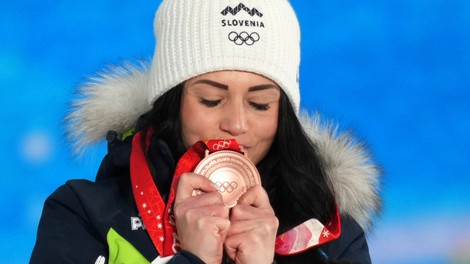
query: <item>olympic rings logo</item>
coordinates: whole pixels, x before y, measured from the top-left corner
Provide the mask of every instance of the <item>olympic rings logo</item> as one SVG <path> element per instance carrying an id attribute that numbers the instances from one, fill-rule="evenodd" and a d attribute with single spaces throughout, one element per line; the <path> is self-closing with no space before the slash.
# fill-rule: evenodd
<path id="1" fill-rule="evenodd" d="M 214 187 L 221 193 L 227 192 L 228 193 L 232 193 L 238 186 L 237 182 L 226 182 L 220 183 L 222 182 L 217 182 L 213 184 L 215 185 Z"/>
<path id="2" fill-rule="evenodd" d="M 226 149 L 230 146 L 231 142 L 231 140 L 224 140 L 213 144 L 213 149 L 216 150 L 221 150 Z"/>
<path id="3" fill-rule="evenodd" d="M 258 33 L 256 32 L 254 32 L 250 34 L 244 31 L 240 33 L 238 33 L 234 31 L 233 31 L 229 33 L 228 38 L 231 41 L 240 46 L 241 45 L 245 44 L 249 46 L 251 46 L 255 43 L 260 40 L 260 37 Z"/>

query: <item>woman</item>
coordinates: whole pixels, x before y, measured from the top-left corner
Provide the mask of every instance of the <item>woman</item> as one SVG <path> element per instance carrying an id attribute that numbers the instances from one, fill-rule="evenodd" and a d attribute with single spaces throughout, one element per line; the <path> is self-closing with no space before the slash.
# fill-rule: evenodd
<path id="1" fill-rule="evenodd" d="M 116 68 L 100 80 L 83 88 L 85 97 L 79 100 L 69 117 L 72 136 L 80 147 L 106 136 L 108 141 L 108 155 L 104 158 L 95 182 L 80 180 L 69 181 L 48 198 L 45 204 L 31 263 L 300 263 L 331 263 L 336 261 L 371 263 L 364 233 L 380 206 L 378 191 L 378 172 L 363 149 L 346 136 L 334 137 L 333 132 L 320 128 L 318 120 L 299 119 L 298 69 L 300 57 L 300 34 L 295 14 L 287 0 L 248 0 L 241 3 L 228 0 L 164 0 L 155 18 L 156 49 L 151 66 L 138 68 Z M 243 153 L 257 168 L 261 177 L 261 185 L 255 185 L 242 194 L 232 207 L 226 207 L 220 186 L 193 171 L 206 149 L 216 154 L 219 146 Z"/>

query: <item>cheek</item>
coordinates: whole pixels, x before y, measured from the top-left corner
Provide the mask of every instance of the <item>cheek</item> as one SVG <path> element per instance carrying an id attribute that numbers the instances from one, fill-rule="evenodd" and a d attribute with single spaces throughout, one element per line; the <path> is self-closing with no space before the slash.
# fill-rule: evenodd
<path id="1" fill-rule="evenodd" d="M 277 131 L 277 119 L 275 120 L 271 120 L 267 122 L 260 123 L 257 130 L 258 138 L 264 143 L 270 144 L 273 141 Z"/>
<path id="2" fill-rule="evenodd" d="M 260 122 L 258 123 L 259 125 L 257 129 L 258 139 L 259 139 L 261 144 L 260 145 L 261 149 L 258 150 L 264 154 L 268 152 L 276 135 L 278 126 L 278 119 L 277 112 L 276 114 L 269 117 L 261 118 L 257 119 L 260 120 L 264 120 L 264 122 Z"/>
<path id="3" fill-rule="evenodd" d="M 183 142 L 186 148 L 188 148 L 198 141 L 207 138 L 207 132 L 209 127 L 210 121 L 204 113 L 197 104 L 186 103 L 188 104 L 182 105 L 180 115 L 182 135 Z"/>
<path id="4" fill-rule="evenodd" d="M 278 125 L 278 114 L 276 113 L 277 114 L 273 117 L 272 121 L 269 125 L 268 131 L 272 132 L 271 133 L 271 136 L 274 137 L 277 131 Z"/>
<path id="5" fill-rule="evenodd" d="M 198 133 L 197 128 L 193 122 L 198 120 L 197 119 L 198 117 L 192 106 L 183 100 L 181 107 L 180 117 L 181 125 L 181 130 L 183 142 L 186 148 L 187 148 L 194 144 L 195 142 L 195 135 Z"/>
<path id="6" fill-rule="evenodd" d="M 265 139 L 266 143 L 269 145 L 268 148 L 270 147 L 275 137 L 277 132 L 278 123 L 277 116 L 274 120 L 266 126 L 264 131 Z"/>
<path id="7" fill-rule="evenodd" d="M 261 120 L 266 120 L 266 122 L 264 125 L 264 133 L 266 137 L 267 140 L 273 141 L 277 131 L 278 125 L 278 113 L 279 109 L 278 105 L 274 106 L 276 107 L 275 111 L 274 111 L 266 118 Z"/>

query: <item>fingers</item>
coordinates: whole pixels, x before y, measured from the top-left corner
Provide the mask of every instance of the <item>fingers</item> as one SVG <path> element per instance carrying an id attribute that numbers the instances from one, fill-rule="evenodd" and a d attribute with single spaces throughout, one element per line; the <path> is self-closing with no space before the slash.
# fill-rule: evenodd
<path id="1" fill-rule="evenodd" d="M 181 175 L 179 180 L 175 198 L 174 211 L 175 221 L 181 248 L 194 254 L 206 263 L 220 263 L 223 255 L 223 242 L 230 227 L 229 210 L 223 202 L 221 194 L 213 187 L 212 182 L 203 176 L 192 173 L 186 173 Z M 194 196 L 193 195 L 194 190 L 201 190 L 203 194 Z"/>
<path id="2" fill-rule="evenodd" d="M 247 191 L 239 200 L 237 204 L 231 209 L 230 218 L 230 227 L 226 235 L 224 246 L 226 252 L 229 257 L 237 263 L 272 263 L 274 255 L 274 245 L 279 222 L 271 206 L 266 191 L 260 186 L 254 186 Z"/>
<path id="3" fill-rule="evenodd" d="M 253 219 L 254 220 L 262 218 L 268 218 L 274 216 L 274 211 L 271 206 L 269 200 L 268 196 L 265 190 L 260 186 L 254 186 L 248 190 L 245 194 L 241 196 L 237 203 L 237 205 L 232 208 L 230 216 L 230 220 L 234 221 L 247 220 Z"/>
<path id="4" fill-rule="evenodd" d="M 217 192 L 210 180 L 200 175 L 192 173 L 183 173 L 179 180 L 175 199 L 174 212 L 176 219 L 185 219 L 184 221 L 188 223 L 197 223 L 199 218 L 208 216 L 213 217 L 220 217 L 228 219 L 229 214 L 229 210 L 224 203 L 221 194 Z M 200 190 L 204 193 L 194 196 L 194 190 Z"/>
<path id="5" fill-rule="evenodd" d="M 264 236 L 272 234 L 276 234 L 279 224 L 278 219 L 274 215 L 270 215 L 272 216 L 261 218 L 258 220 L 248 220 L 236 221 L 230 220 L 231 224 L 227 236 L 232 236 L 238 234 L 251 232 L 260 234 L 260 236 Z"/>
<path id="6" fill-rule="evenodd" d="M 262 219 L 258 221 L 251 220 L 247 221 L 240 221 L 234 222 L 232 221 L 224 242 L 224 247 L 228 256 L 237 263 L 272 263 L 274 256 L 274 248 L 277 228 L 278 226 L 277 218 L 273 217 L 266 219 Z"/>
<path id="7" fill-rule="evenodd" d="M 194 212 L 190 212 L 186 215 L 187 219 L 179 219 L 177 222 L 178 235 L 181 247 L 181 249 L 188 251 L 197 256 L 206 263 L 220 263 L 223 255 L 223 242 L 225 239 L 230 226 L 230 222 L 227 218 L 201 214 L 195 212 L 198 210 L 194 210 Z"/>
<path id="8" fill-rule="evenodd" d="M 185 219 L 184 223 L 192 225 L 190 232 L 196 233 L 200 231 L 204 234 L 209 235 L 219 235 L 224 239 L 229 229 L 231 224 L 229 220 L 224 216 L 223 210 L 219 210 L 215 205 L 214 208 L 210 208 L 207 210 L 212 212 L 207 214 L 198 209 L 199 210 L 188 210 L 186 214 L 184 215 Z"/>
<path id="9" fill-rule="evenodd" d="M 237 204 L 248 205 L 250 205 L 257 208 L 267 208 L 267 207 L 271 208 L 268 196 L 266 192 L 262 186 L 260 185 L 256 185 L 247 190 L 248 191 L 241 196 L 237 202 Z"/>
<path id="10" fill-rule="evenodd" d="M 193 196 L 193 192 L 196 190 L 200 190 L 204 192 L 212 192 L 216 191 L 211 181 L 205 177 L 194 173 L 185 173 L 180 176 L 178 183 L 176 195 L 175 200 L 175 204 L 181 203 L 183 201 Z"/>
<path id="11" fill-rule="evenodd" d="M 205 177 L 192 173 L 181 174 L 178 184 L 175 200 L 174 210 L 177 228 L 182 248 L 191 252 L 208 262 L 220 263 L 222 247 L 224 247 L 229 257 L 239 263 L 262 263 L 272 261 L 274 252 L 273 246 L 278 225 L 278 221 L 270 204 L 266 191 L 260 186 L 254 186 L 241 196 L 237 204 L 231 209 L 226 207 L 223 201 L 222 196 L 216 189 L 211 181 Z M 201 190 L 203 194 L 195 196 L 193 194 L 195 190 Z M 255 248 L 259 254 L 253 254 Z"/>
<path id="12" fill-rule="evenodd" d="M 240 243 L 236 242 L 240 239 L 234 239 L 234 237 L 233 237 L 229 239 L 225 239 L 224 244 L 224 249 L 227 255 L 230 259 L 234 261 L 238 258 L 236 258 L 238 248 L 237 248 Z"/>
<path id="13" fill-rule="evenodd" d="M 219 217 L 228 220 L 229 210 L 227 207 L 220 205 L 204 206 L 194 207 L 184 206 L 178 205 L 180 206 L 175 207 L 175 216 L 179 219 L 184 219 L 185 222 L 190 223 L 195 222 L 197 224 L 200 218 L 209 217 Z"/>

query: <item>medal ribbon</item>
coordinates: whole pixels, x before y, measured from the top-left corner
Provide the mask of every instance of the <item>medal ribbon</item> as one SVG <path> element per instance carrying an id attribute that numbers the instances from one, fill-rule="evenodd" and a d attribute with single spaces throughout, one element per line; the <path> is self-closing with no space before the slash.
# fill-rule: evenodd
<path id="1" fill-rule="evenodd" d="M 275 252 L 280 255 L 291 255 L 303 252 L 309 249 L 336 239 L 340 236 L 341 231 L 340 214 L 336 207 L 336 212 L 326 226 L 316 219 L 312 218 L 280 235 L 276 237 L 275 246 Z"/>
<path id="2" fill-rule="evenodd" d="M 236 140 L 215 140 L 199 141 L 188 149 L 178 162 L 173 177 L 167 202 L 166 205 L 156 186 L 149 169 L 146 158 L 141 146 L 141 134 L 137 133 L 133 138 L 131 155 L 130 160 L 130 169 L 132 188 L 137 207 L 146 229 L 152 241 L 160 256 L 164 257 L 172 255 L 179 251 L 180 247 L 177 235 L 175 221 L 173 213 L 173 206 L 179 177 L 186 172 L 192 172 L 200 161 L 204 158 L 206 149 L 213 153 L 220 150 L 231 150 L 241 152 Z M 150 129 L 146 139 L 146 147 L 148 148 L 153 133 Z"/>
<path id="3" fill-rule="evenodd" d="M 178 162 L 173 177 L 167 202 L 166 205 L 156 186 L 149 169 L 146 158 L 141 146 L 141 135 L 140 132 L 134 136 L 132 144 L 132 150 L 130 160 L 130 169 L 132 188 L 137 207 L 146 229 L 152 241 L 160 256 L 164 257 L 172 255 L 179 251 L 180 248 L 173 211 L 173 206 L 179 177 L 186 172 L 192 172 L 200 161 L 204 158 L 206 150 L 213 152 L 221 150 L 230 150 L 241 152 L 237 142 L 229 139 L 225 140 L 212 140 L 200 141 L 193 145 L 186 151 Z M 317 220 L 312 218 L 290 230 L 280 235 L 276 239 L 275 253 L 282 255 L 287 255 L 296 254 L 318 245 L 326 243 L 339 237 L 341 230 L 339 211 L 336 208 L 336 213 L 327 225 L 325 226 Z M 148 149 L 153 131 L 149 130 L 146 140 L 146 152 Z"/>

